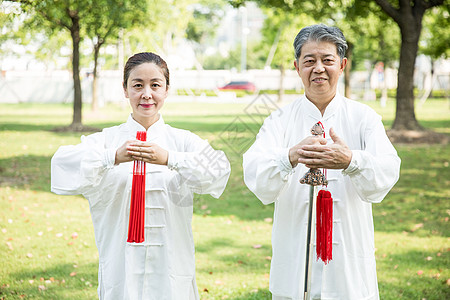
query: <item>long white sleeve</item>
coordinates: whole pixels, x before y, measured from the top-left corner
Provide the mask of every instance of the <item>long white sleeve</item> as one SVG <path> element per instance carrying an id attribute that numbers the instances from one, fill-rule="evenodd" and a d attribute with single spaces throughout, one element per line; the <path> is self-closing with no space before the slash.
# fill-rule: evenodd
<path id="1" fill-rule="evenodd" d="M 181 178 L 181 182 L 190 187 L 193 192 L 200 194 L 210 194 L 217 199 L 223 192 L 225 188 L 231 171 L 229 162 L 223 151 L 213 149 L 207 141 L 201 139 L 194 134 L 190 134 L 184 145 L 185 151 L 169 151 L 168 168 L 178 172 Z"/>
<path id="2" fill-rule="evenodd" d="M 376 203 L 381 202 L 390 190 L 399 179 L 400 163 L 401 162 L 394 147 L 393 147 L 386 134 L 381 119 L 378 115 L 374 115 L 365 133 L 365 150 L 352 150 L 352 160 L 348 168 L 342 171 L 344 175 L 348 175 L 356 191 L 363 201 Z"/>
<path id="3" fill-rule="evenodd" d="M 292 167 L 289 160 L 289 148 L 284 146 L 283 137 L 284 135 L 281 122 L 272 116 L 266 119 L 257 136 L 254 144 L 247 151 L 243 156 L 244 181 L 248 188 L 260 199 L 262 203 L 267 204 L 274 202 L 287 181 L 289 176 L 293 171 Z"/>
<path id="4" fill-rule="evenodd" d="M 77 145 L 61 146 L 53 156 L 51 162 L 51 191 L 57 194 L 68 195 L 84 194 L 85 195 L 90 193 L 98 187 L 101 182 L 106 171 L 114 166 L 115 153 L 116 149 L 106 149 L 104 145 L 104 132 L 81 137 L 82 142 Z"/>

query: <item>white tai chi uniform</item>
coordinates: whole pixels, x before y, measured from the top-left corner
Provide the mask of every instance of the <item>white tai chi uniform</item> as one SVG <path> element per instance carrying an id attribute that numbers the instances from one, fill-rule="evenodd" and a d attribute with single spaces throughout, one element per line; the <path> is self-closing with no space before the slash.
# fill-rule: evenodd
<path id="1" fill-rule="evenodd" d="M 96 244 L 99 252 L 98 294 L 100 299 L 115 299 L 190 300 L 199 299 L 195 278 L 194 244 L 191 223 L 193 211 L 193 193 L 209 194 L 218 199 L 225 188 L 230 172 L 230 165 L 224 153 L 213 149 L 208 143 L 189 131 L 174 128 L 164 123 L 162 117 L 147 130 L 147 141 L 155 143 L 169 152 L 168 165 L 146 164 L 146 188 L 144 244 L 127 243 L 127 239 L 132 181 L 133 161 L 114 165 L 116 150 L 128 140 L 135 140 L 137 131 L 146 130 L 130 116 L 128 122 L 82 138 L 82 143 L 75 146 L 61 146 L 52 158 L 51 188 L 54 193 L 65 195 L 81 194 L 88 199 L 95 233 Z"/>
<path id="2" fill-rule="evenodd" d="M 311 299 L 369 300 L 379 299 L 376 273 L 372 203 L 379 203 L 399 179 L 400 160 L 394 148 L 386 135 L 380 116 L 367 106 L 337 95 L 326 108 L 323 116 L 317 107 L 304 96 L 274 112 L 266 119 L 257 136 L 255 142 L 244 155 L 244 180 L 249 189 L 265 204 L 275 203 L 272 241 L 273 253 L 270 274 L 270 290 L 276 299 L 303 299 L 309 195 L 310 186 L 298 182 L 308 169 L 302 164 L 293 169 L 289 159 L 289 149 L 310 135 L 312 126 L 319 121 L 324 125 L 328 143 L 333 143 L 328 133 L 332 126 L 336 134 L 341 137 L 352 151 L 352 161 L 346 170 L 327 170 L 328 186 L 333 198 L 333 259 L 326 265 L 315 257 L 315 248 L 312 269 Z"/>

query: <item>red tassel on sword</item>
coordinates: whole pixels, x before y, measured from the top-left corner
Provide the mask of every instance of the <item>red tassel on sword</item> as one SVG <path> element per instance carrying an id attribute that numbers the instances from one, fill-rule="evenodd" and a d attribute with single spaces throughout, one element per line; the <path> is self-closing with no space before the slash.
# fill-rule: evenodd
<path id="1" fill-rule="evenodd" d="M 144 242 L 145 211 L 145 187 L 146 167 L 146 163 L 142 161 L 134 161 L 133 170 L 133 175 L 131 196 L 130 211 L 129 223 L 128 232 L 128 237 L 127 242 L 134 243 L 140 243 Z M 146 131 L 138 131 L 136 138 L 141 141 L 146 141 Z"/>
<path id="2" fill-rule="evenodd" d="M 321 189 L 318 193 L 317 199 L 316 216 L 316 249 L 317 259 L 321 259 L 326 265 L 332 258 L 332 241 L 333 219 L 333 200 L 330 191 Z"/>

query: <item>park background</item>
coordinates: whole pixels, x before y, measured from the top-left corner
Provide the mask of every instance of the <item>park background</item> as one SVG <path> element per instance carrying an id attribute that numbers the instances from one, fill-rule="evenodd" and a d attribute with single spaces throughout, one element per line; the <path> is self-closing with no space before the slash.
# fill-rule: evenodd
<path id="1" fill-rule="evenodd" d="M 64 197 L 50 193 L 50 158 L 60 145 L 79 143 L 81 135 L 124 122 L 130 111 L 121 88 L 122 67 L 128 56 L 140 51 L 155 51 L 168 61 L 171 74 L 170 94 L 162 111 L 166 122 L 173 126 L 191 130 L 226 153 L 232 165 L 232 173 L 226 190 L 219 200 L 197 195 L 194 208 L 193 228 L 196 245 L 197 284 L 202 299 L 270 299 L 268 280 L 271 255 L 271 233 L 273 206 L 264 206 L 245 186 L 242 179 L 242 154 L 252 143 L 265 117 L 272 111 L 292 101 L 302 93 L 302 85 L 292 66 L 293 56 L 292 42 L 300 27 L 319 22 L 339 26 L 344 32 L 350 45 L 351 64 L 341 79 L 339 92 L 371 106 L 379 113 L 402 160 L 400 180 L 383 202 L 373 206 L 378 277 L 381 299 L 450 299 L 449 216 L 450 105 L 449 98 L 449 6 L 448 1 L 326 1 L 175 1 L 87 1 L 2 1 L 0 5 L 0 215 L 0 299 L 92 299 L 96 297 L 98 256 L 87 202 L 82 196 Z M 222 91 L 217 88 L 231 80 L 250 80 L 258 87 L 256 92 Z"/>

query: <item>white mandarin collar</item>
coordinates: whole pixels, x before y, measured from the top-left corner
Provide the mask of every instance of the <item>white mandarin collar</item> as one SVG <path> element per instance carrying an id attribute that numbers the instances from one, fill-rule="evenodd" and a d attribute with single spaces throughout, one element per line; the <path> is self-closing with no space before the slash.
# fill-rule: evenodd
<path id="1" fill-rule="evenodd" d="M 335 96 L 327 106 L 325 110 L 323 117 L 320 111 L 315 105 L 316 104 L 312 103 L 304 94 L 303 101 L 304 99 L 305 108 L 310 116 L 317 120 L 325 120 L 329 118 L 335 114 L 339 107 L 342 100 L 341 101 L 341 97 L 337 92 Z"/>
<path id="2" fill-rule="evenodd" d="M 161 114 L 159 114 L 159 119 L 147 129 L 147 141 L 153 140 L 155 137 L 159 136 L 162 128 L 164 127 L 165 123 Z M 127 121 L 127 125 L 129 129 L 130 134 L 130 138 L 135 139 L 136 137 L 136 132 L 139 131 L 145 131 L 145 128 L 135 120 L 133 119 L 132 114 L 130 114 Z"/>

